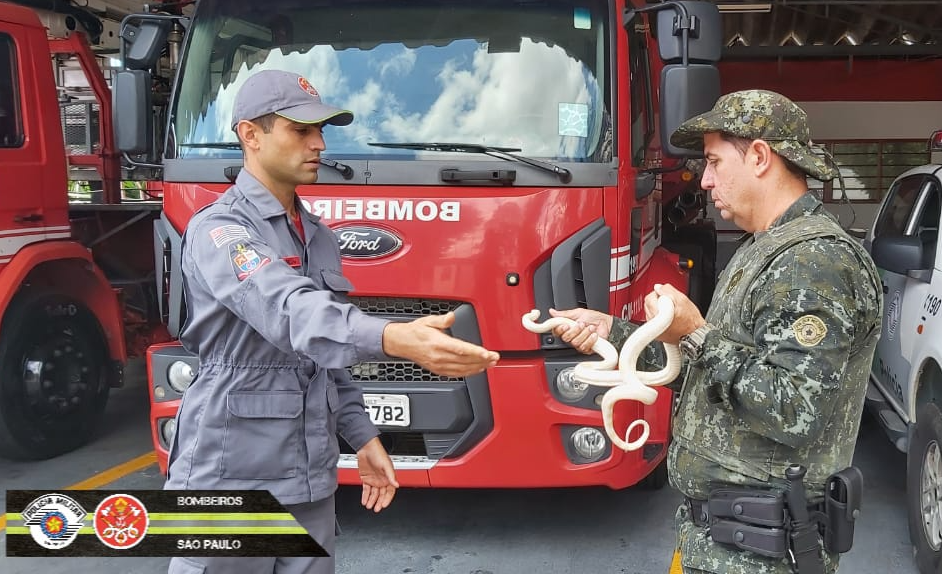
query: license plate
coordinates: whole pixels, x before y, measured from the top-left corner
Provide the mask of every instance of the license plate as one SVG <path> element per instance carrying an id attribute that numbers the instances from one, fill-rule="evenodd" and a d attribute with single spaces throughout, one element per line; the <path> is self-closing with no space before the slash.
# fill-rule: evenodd
<path id="1" fill-rule="evenodd" d="M 377 425 L 387 426 L 408 427 L 411 423 L 409 397 L 405 395 L 364 394 L 365 409 L 373 423 Z"/>

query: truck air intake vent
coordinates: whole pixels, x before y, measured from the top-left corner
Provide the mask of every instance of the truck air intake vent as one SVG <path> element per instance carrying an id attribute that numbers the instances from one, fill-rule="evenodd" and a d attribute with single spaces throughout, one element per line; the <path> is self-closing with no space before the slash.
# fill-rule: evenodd
<path id="1" fill-rule="evenodd" d="M 372 314 L 409 316 L 414 317 L 442 314 L 456 310 L 462 303 L 458 301 L 385 297 L 368 297 L 352 296 L 349 300 L 364 312 Z"/>
<path id="2" fill-rule="evenodd" d="M 353 381 L 358 382 L 406 382 L 410 383 L 421 382 L 464 382 L 464 378 L 458 378 L 436 375 L 412 362 L 364 362 L 352 366 L 347 369 Z"/>

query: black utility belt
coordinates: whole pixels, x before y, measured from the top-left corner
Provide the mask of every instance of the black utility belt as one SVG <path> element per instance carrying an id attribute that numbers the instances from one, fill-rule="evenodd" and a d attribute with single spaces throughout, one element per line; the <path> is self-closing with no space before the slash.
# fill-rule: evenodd
<path id="1" fill-rule="evenodd" d="M 799 529 L 815 529 L 823 540 L 825 550 L 830 553 L 843 553 L 849 551 L 853 543 L 855 522 L 859 512 L 862 489 L 862 477 L 856 468 L 851 467 L 830 476 L 827 481 L 824 501 L 807 504 L 806 510 L 797 514 L 808 518 L 804 524 L 799 523 L 784 493 L 759 489 L 725 487 L 712 490 L 707 500 L 685 499 L 692 520 L 698 527 L 707 527 L 714 542 L 773 558 L 782 558 L 795 551 L 794 540 Z"/>

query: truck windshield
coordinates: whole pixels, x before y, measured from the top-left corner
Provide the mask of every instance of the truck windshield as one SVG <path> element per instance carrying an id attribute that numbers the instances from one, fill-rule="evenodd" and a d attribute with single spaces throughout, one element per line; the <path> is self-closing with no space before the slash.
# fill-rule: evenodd
<path id="1" fill-rule="evenodd" d="M 539 2 L 516 0 L 268 0 L 202 0 L 195 13 L 181 70 L 172 115 L 169 153 L 181 158 L 240 158 L 239 146 L 219 145 L 237 140 L 229 125 L 235 92 L 250 75 L 264 69 L 286 69 L 309 78 L 326 103 L 354 111 L 355 121 L 350 127 L 325 129 L 329 156 L 386 159 L 449 155 L 444 151 L 370 146 L 370 142 L 472 142 L 478 145 L 519 149 L 521 155 L 554 161 L 601 162 L 611 161 L 609 10 L 606 0 L 546 0 Z"/>

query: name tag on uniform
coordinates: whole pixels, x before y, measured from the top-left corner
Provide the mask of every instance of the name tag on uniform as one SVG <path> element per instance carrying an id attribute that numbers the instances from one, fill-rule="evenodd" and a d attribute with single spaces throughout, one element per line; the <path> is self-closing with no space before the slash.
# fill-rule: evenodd
<path id="1" fill-rule="evenodd" d="M 301 261 L 300 257 L 296 256 L 287 256 L 282 258 L 290 267 L 295 268 L 301 268 Z"/>

